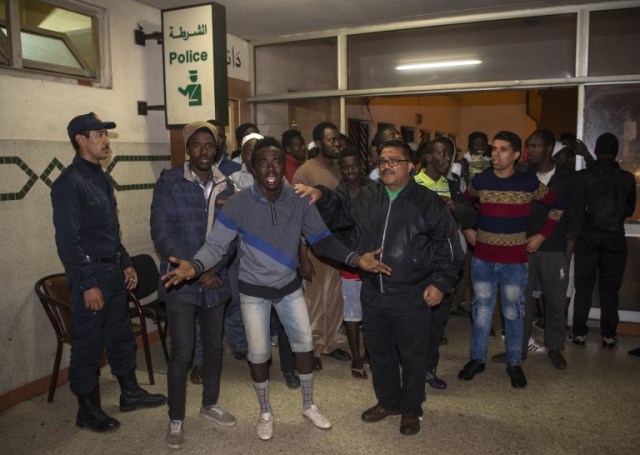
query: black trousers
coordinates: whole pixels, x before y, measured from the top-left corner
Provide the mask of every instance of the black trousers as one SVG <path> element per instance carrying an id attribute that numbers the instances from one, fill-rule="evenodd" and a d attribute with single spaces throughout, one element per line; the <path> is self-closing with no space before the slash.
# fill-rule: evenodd
<path id="1" fill-rule="evenodd" d="M 421 416 L 423 412 L 421 405 L 425 398 L 425 385 L 427 340 L 430 317 L 430 309 L 425 303 L 422 296 L 423 289 L 417 288 L 413 291 L 399 294 L 382 294 L 369 283 L 364 280 L 361 293 L 361 300 L 363 304 L 363 327 L 371 362 L 374 389 L 379 405 L 390 410 L 398 410 L 404 415 L 414 415 Z"/>
<path id="2" fill-rule="evenodd" d="M 135 338 L 132 331 L 128 308 L 128 300 L 122 272 L 118 264 L 96 264 L 96 278 L 104 300 L 104 308 L 96 313 L 86 308 L 83 295 L 79 288 L 79 283 L 75 283 L 71 277 L 67 277 L 70 289 L 71 329 L 72 345 L 69 372 L 70 388 L 75 395 L 87 395 L 97 386 L 97 374 L 105 349 L 113 375 L 122 376 L 135 369 Z"/>
<path id="3" fill-rule="evenodd" d="M 428 333 L 427 356 L 426 367 L 427 371 L 435 371 L 438 365 L 440 355 L 439 351 L 441 342 L 444 336 L 450 313 L 452 296 L 447 294 L 441 303 L 435 307 L 431 307 Z"/>
<path id="4" fill-rule="evenodd" d="M 170 357 L 168 372 L 168 394 L 169 416 L 171 420 L 184 420 L 185 412 L 186 388 L 187 377 L 194 350 L 194 337 L 196 314 L 200 323 L 200 329 L 203 352 L 203 375 L 202 406 L 208 406 L 216 404 L 219 396 L 223 349 L 222 337 L 223 329 L 225 304 L 210 308 L 203 305 L 198 307 L 194 305 L 175 303 L 167 303 L 167 313 L 171 334 L 171 342 Z"/>
<path id="5" fill-rule="evenodd" d="M 577 336 L 585 336 L 588 332 L 587 321 L 592 302 L 592 295 L 596 280 L 598 280 L 601 313 L 600 332 L 602 337 L 615 337 L 618 323 L 618 309 L 619 297 L 618 293 L 621 286 L 626 262 L 627 252 L 626 238 L 623 231 L 605 231 L 584 227 L 581 235 L 576 243 L 575 252 L 575 290 L 573 328 L 573 334 Z"/>

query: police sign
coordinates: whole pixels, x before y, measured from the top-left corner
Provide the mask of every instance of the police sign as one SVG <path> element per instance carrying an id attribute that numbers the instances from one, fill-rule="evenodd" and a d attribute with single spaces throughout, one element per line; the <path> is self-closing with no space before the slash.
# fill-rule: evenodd
<path id="1" fill-rule="evenodd" d="M 228 120 L 226 44 L 226 30 L 225 7 L 214 3 L 191 7 L 162 10 L 164 77 L 166 120 L 167 127 L 181 126 L 199 120 L 217 119 L 224 123 Z"/>

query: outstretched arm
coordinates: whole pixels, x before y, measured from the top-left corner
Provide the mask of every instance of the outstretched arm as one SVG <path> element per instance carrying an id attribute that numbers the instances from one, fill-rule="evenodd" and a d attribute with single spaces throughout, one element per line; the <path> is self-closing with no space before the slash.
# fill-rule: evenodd
<path id="1" fill-rule="evenodd" d="M 195 267 L 187 260 L 177 258 L 172 256 L 168 258 L 171 263 L 178 266 L 166 274 L 160 277 L 163 282 L 166 289 L 172 286 L 176 286 L 186 279 L 186 280 L 190 280 L 196 277 L 197 273 Z"/>

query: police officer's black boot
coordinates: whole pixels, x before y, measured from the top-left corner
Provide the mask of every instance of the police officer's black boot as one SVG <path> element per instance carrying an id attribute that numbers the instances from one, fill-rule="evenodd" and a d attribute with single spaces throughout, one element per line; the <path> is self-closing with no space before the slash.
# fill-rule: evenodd
<path id="1" fill-rule="evenodd" d="M 120 425 L 119 421 L 107 415 L 96 401 L 94 392 L 84 395 L 78 395 L 77 398 L 79 407 L 77 415 L 76 425 L 82 428 L 86 428 L 96 432 L 105 432 L 117 429 Z"/>
<path id="2" fill-rule="evenodd" d="M 138 385 L 134 369 L 127 374 L 117 377 L 121 389 L 120 402 L 120 411 L 123 412 L 132 411 L 141 408 L 150 408 L 160 406 L 166 403 L 166 397 L 161 394 L 151 394 L 144 390 Z"/>

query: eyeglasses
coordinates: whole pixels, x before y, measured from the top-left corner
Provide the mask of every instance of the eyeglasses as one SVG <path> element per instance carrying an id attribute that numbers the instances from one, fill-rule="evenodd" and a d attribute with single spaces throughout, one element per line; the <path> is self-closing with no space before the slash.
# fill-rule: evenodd
<path id="1" fill-rule="evenodd" d="M 382 168 L 384 165 L 388 165 L 390 167 L 395 167 L 399 165 L 399 163 L 404 162 L 409 162 L 411 161 L 407 159 L 403 159 L 391 158 L 387 160 L 383 159 L 379 159 L 377 162 L 378 167 Z"/>
<path id="2" fill-rule="evenodd" d="M 210 152 L 214 150 L 215 150 L 216 146 L 214 143 L 194 143 L 189 145 L 189 149 L 194 152 L 201 152 L 204 147 L 204 151 Z"/>

